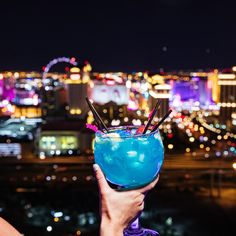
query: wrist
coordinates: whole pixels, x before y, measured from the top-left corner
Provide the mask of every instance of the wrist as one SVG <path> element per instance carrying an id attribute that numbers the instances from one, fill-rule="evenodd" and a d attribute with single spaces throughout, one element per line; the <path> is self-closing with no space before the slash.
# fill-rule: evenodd
<path id="1" fill-rule="evenodd" d="M 100 228 L 100 236 L 111 236 L 109 235 L 116 236 L 123 236 L 123 233 L 124 227 L 116 222 L 113 221 L 109 219 L 106 219 L 102 218 Z"/>

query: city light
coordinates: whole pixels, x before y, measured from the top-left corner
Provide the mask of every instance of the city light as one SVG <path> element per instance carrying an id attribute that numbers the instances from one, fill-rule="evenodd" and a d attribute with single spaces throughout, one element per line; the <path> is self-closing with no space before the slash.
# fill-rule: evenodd
<path id="1" fill-rule="evenodd" d="M 82 66 L 77 65 L 75 59 L 67 58 L 58 58 L 49 62 L 42 73 L 13 71 L 1 72 L 0 77 L 0 85 L 3 91 L 0 100 L 0 111 L 2 118 L 10 115 L 11 119 L 5 120 L 0 128 L 0 136 L 7 137 L 6 144 L 11 145 L 11 138 L 19 140 L 23 139 L 32 141 L 31 157 L 38 158 L 41 162 L 48 161 L 53 162 L 54 158 L 70 159 L 74 161 L 84 157 L 89 162 L 93 161 L 94 141 L 93 135 L 82 128 L 90 125 L 98 128 L 92 113 L 88 108 L 86 102 L 82 99 L 81 94 L 88 96 L 90 101 L 94 105 L 105 124 L 109 127 L 115 127 L 125 125 L 133 125 L 138 126 L 147 124 L 148 117 L 157 100 L 161 101 L 158 113 L 153 119 L 152 124 L 157 124 L 170 108 L 174 111 L 159 128 L 164 144 L 167 156 L 176 151 L 186 159 L 192 156 L 202 161 L 228 159 L 234 159 L 236 155 L 236 134 L 235 130 L 236 122 L 234 108 L 236 107 L 235 96 L 230 88 L 235 85 L 235 75 L 223 73 L 219 70 L 212 72 L 191 72 L 167 73 L 151 75 L 147 72 L 125 73 L 119 72 L 115 73 L 111 72 L 104 73 L 92 72 L 91 67 L 88 63 Z M 58 174 L 47 174 L 42 179 L 49 184 L 53 182 L 76 183 L 84 180 L 76 175 L 58 177 Z M 20 161 L 25 159 L 24 152 L 25 145 L 21 145 L 19 151 L 8 145 L 9 150 L 0 152 L 2 156 L 13 156 Z M 60 62 L 65 62 L 72 66 L 66 68 L 65 73 L 61 74 L 50 72 L 50 68 Z M 53 222 L 59 222 L 62 216 L 54 215 Z M 12 87 L 5 86 L 5 80 L 8 84 L 13 76 Z M 89 175 L 83 178 L 87 181 L 93 181 L 92 177 Z M 229 88 L 230 95 L 222 93 Z"/>
<path id="2" fill-rule="evenodd" d="M 163 236 L 212 235 L 236 235 L 236 92 L 235 1 L 192 1 L 182 0 L 134 1 L 30 1 L 1 1 L 0 115 L 0 235 L 13 236 L 11 232 L 6 232 L 4 219 L 18 229 L 20 235 L 65 236 L 98 235 L 102 233 L 111 236 L 115 234 L 126 235 L 159 235 Z M 102 174 L 104 186 L 98 181 L 101 168 Z"/>
<path id="3" fill-rule="evenodd" d="M 218 78 L 221 79 L 235 79 L 235 77 L 236 79 L 235 74 L 218 74 Z"/>
<path id="4" fill-rule="evenodd" d="M 236 170 L 236 162 L 232 164 L 233 169 Z"/>
<path id="5" fill-rule="evenodd" d="M 46 230 L 49 232 L 53 231 L 52 230 L 52 226 L 47 226 Z"/>

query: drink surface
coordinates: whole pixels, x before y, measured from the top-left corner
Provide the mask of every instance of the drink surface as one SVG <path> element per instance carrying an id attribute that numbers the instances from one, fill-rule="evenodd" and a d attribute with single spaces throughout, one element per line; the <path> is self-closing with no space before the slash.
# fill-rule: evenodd
<path id="1" fill-rule="evenodd" d="M 112 129 L 106 134 L 99 132 L 96 133 L 94 154 L 96 163 L 101 167 L 108 181 L 119 186 L 126 188 L 140 187 L 149 183 L 156 177 L 162 165 L 164 156 L 164 150 L 162 141 L 158 130 L 152 133 L 142 134 L 135 135 L 137 127 L 121 127 L 117 129 Z"/>

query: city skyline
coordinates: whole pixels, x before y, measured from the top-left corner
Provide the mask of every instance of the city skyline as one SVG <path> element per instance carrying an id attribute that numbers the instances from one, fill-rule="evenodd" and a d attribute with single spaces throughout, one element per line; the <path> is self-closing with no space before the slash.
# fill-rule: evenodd
<path id="1" fill-rule="evenodd" d="M 98 164 L 113 189 L 127 190 L 147 183 L 161 171 L 158 183 L 153 190 L 148 192 L 144 210 L 140 217 L 140 223 L 146 228 L 153 229 L 163 236 L 187 236 L 236 235 L 236 178 L 236 56 L 235 9 L 233 1 L 191 0 L 60 1 L 3 1 L 1 5 L 0 18 L 0 186 L 0 226 L 2 218 L 16 228 L 21 235 L 48 236 L 90 236 L 99 235 L 101 219 L 98 186 L 93 167 L 94 163 Z M 117 209 L 123 210 L 126 205 L 123 197 L 120 205 Z"/>
<path id="2" fill-rule="evenodd" d="M 229 68 L 235 65 L 235 44 L 236 36 L 234 32 L 233 5 L 228 1 L 209 2 L 197 1 L 166 1 L 160 0 L 158 1 L 129 1 L 112 4 L 108 2 L 90 3 L 82 2 L 76 3 L 70 2 L 66 4 L 50 2 L 19 3 L 7 2 L 3 3 L 4 11 L 0 12 L 2 20 L 0 24 L 2 35 L 0 48 L 1 52 L 0 65 L 0 70 L 41 70 L 42 66 L 53 58 L 59 56 L 74 56 L 82 61 L 87 60 L 91 62 L 95 71 L 150 71 L 162 68 L 166 70 L 219 68 Z"/>

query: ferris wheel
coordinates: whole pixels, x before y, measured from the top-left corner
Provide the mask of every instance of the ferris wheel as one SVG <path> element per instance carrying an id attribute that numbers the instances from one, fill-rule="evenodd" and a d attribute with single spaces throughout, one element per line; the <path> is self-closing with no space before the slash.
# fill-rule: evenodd
<path id="1" fill-rule="evenodd" d="M 48 73 L 52 66 L 53 66 L 56 64 L 64 62 L 62 63 L 68 63 L 74 66 L 75 66 L 79 63 L 77 63 L 75 58 L 74 57 L 70 58 L 66 57 L 59 57 L 57 58 L 56 58 L 52 60 L 45 66 L 43 70 L 42 81 L 43 84 L 46 84 L 47 73 Z"/>

